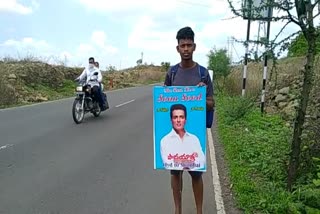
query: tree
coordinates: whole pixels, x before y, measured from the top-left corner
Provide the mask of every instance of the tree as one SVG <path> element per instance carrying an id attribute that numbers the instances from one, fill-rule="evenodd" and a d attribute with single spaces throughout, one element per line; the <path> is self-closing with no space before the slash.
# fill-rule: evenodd
<path id="1" fill-rule="evenodd" d="M 112 73 L 116 71 L 116 70 L 115 66 L 110 65 L 106 67 L 106 72 L 108 72 Z"/>
<path id="2" fill-rule="evenodd" d="M 300 101 L 296 111 L 296 117 L 295 117 L 293 134 L 291 142 L 291 150 L 288 171 L 287 186 L 288 190 L 292 191 L 292 187 L 295 182 L 297 175 L 301 150 L 301 138 L 303 127 L 305 120 L 306 111 L 308 104 L 310 92 L 313 86 L 316 49 L 316 41 L 319 36 L 319 32 L 317 32 L 314 23 L 315 18 L 319 15 L 319 9 L 316 13 L 316 7 L 319 3 L 319 0 L 267 0 L 267 2 L 261 4 L 261 7 L 249 10 L 247 14 L 241 12 L 242 10 L 237 10 L 233 5 L 232 0 L 228 0 L 231 9 L 234 14 L 243 17 L 248 14 L 250 19 L 252 14 L 258 13 L 271 7 L 275 10 L 278 10 L 280 15 L 276 16 L 273 15 L 269 17 L 269 21 L 284 21 L 285 23 L 283 27 L 272 41 L 268 42 L 267 46 L 272 50 L 279 45 L 282 51 L 288 47 L 288 40 L 301 32 L 306 41 L 307 46 L 306 59 L 303 74 L 303 82 L 302 89 L 300 93 Z M 297 24 L 301 30 L 278 42 L 276 42 L 279 36 L 282 32 L 289 24 Z M 253 5 L 251 0 L 249 0 L 249 5 Z"/>
<path id="3" fill-rule="evenodd" d="M 170 62 L 161 62 L 161 67 L 163 71 L 167 71 L 168 70 L 170 66 Z"/>
<path id="4" fill-rule="evenodd" d="M 223 85 L 225 85 L 225 81 L 231 70 L 230 65 L 230 59 L 227 55 L 227 50 L 225 49 L 221 49 L 215 50 L 217 49 L 212 49 L 207 56 L 208 56 L 208 69 L 213 71 L 213 80 L 215 81 L 215 85 L 219 88 L 218 82 L 222 77 L 223 79 Z"/>
<path id="5" fill-rule="evenodd" d="M 305 56 L 308 50 L 308 45 L 303 33 L 299 33 L 299 35 L 295 38 L 293 39 L 288 48 L 288 52 L 287 56 L 290 57 L 296 57 Z M 316 41 L 316 54 L 319 54 L 320 52 L 320 37 L 318 37 Z M 317 30 L 318 33 L 320 31 L 320 27 L 318 27 Z"/>

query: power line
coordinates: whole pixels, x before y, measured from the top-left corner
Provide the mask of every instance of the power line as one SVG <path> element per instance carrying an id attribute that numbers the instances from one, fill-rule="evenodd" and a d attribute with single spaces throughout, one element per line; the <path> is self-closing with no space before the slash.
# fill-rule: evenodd
<path id="1" fill-rule="evenodd" d="M 238 58 L 238 61 L 240 59 L 239 55 L 235 47 L 234 48 L 234 44 L 232 42 L 232 46 Z"/>
<path id="2" fill-rule="evenodd" d="M 227 41 L 228 45 L 228 56 L 231 60 L 232 62 L 233 58 L 233 51 L 235 52 L 238 59 L 240 59 L 239 55 L 234 45 L 235 39 L 232 37 L 230 37 L 230 39 L 229 37 Z"/>
<path id="3" fill-rule="evenodd" d="M 229 60 L 230 58 L 232 62 L 233 54 L 232 48 L 233 44 L 233 38 L 228 38 L 227 43 L 227 53 Z"/>

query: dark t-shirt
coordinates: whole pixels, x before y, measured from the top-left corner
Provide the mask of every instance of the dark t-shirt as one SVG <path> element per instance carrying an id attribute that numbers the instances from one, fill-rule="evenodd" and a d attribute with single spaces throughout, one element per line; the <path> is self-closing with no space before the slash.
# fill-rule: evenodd
<path id="1" fill-rule="evenodd" d="M 164 84 L 168 86 L 196 86 L 200 81 L 201 83 L 201 77 L 199 73 L 199 66 L 197 63 L 197 65 L 191 68 L 184 69 L 179 65 L 178 69 L 176 73 L 173 81 L 171 85 L 171 75 L 170 68 L 168 72 L 167 72 Z M 205 75 L 205 82 L 207 85 L 206 95 L 207 97 L 211 96 L 212 98 L 213 94 L 213 87 L 211 79 L 208 71 L 206 68 Z"/>

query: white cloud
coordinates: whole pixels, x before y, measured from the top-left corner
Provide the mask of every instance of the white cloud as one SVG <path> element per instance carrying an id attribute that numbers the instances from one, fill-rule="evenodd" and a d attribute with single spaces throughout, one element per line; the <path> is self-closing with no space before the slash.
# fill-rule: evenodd
<path id="1" fill-rule="evenodd" d="M 0 44 L 0 46 L 17 48 L 18 50 L 19 48 L 26 49 L 34 49 L 43 50 L 50 49 L 50 45 L 44 40 L 34 40 L 34 39 L 30 37 L 26 37 L 19 41 L 19 40 L 10 39 L 5 41 L 4 43 Z"/>
<path id="2" fill-rule="evenodd" d="M 82 54 L 87 53 L 91 53 L 95 51 L 95 49 L 92 45 L 88 44 L 80 44 L 77 50 L 77 53 Z"/>
<path id="3" fill-rule="evenodd" d="M 213 16 L 217 16 L 226 15 L 226 11 L 228 15 L 229 11 L 230 13 L 230 8 L 228 11 L 229 3 L 225 0 L 217 0 L 215 1 L 210 1 L 209 4 L 210 5 L 209 10 L 209 15 Z"/>
<path id="4" fill-rule="evenodd" d="M 179 9 L 169 16 L 145 13 L 142 15 L 136 15 L 138 16 L 128 37 L 128 49 L 137 49 L 136 53 L 143 51 L 149 54 L 149 60 L 159 63 L 162 61 L 170 61 L 173 63 L 179 60 L 179 56 L 175 49 L 176 43 L 176 39 L 175 38 L 177 30 L 181 27 L 190 26 L 195 32 L 197 48 L 194 54 L 195 59 L 200 59 L 201 63 L 207 63 L 207 55 L 210 49 L 215 46 L 222 47 L 226 47 L 227 43 L 228 37 L 234 36 L 240 39 L 245 38 L 246 30 L 246 22 L 241 18 L 229 19 L 234 16 L 230 10 L 227 2 L 222 0 L 211 1 L 209 0 L 201 1 L 185 0 L 173 0 L 172 2 L 178 3 Z M 147 55 L 144 61 L 148 60 Z M 192 10 L 192 12 L 185 13 Z"/>
<path id="5" fill-rule="evenodd" d="M 57 49 L 44 40 L 38 40 L 30 37 L 26 37 L 19 40 L 11 39 L 7 40 L 0 44 L 1 49 L 0 50 L 0 56 L 3 57 L 12 57 L 16 59 L 22 59 L 26 57 L 30 57 L 47 62 L 48 63 L 57 64 L 61 62 L 61 59 L 64 59 L 64 57 L 60 57 L 57 53 Z"/>
<path id="6" fill-rule="evenodd" d="M 108 59 L 118 53 L 118 49 L 110 44 L 109 43 L 106 34 L 102 31 L 94 31 L 89 39 L 92 42 L 88 43 L 82 43 L 77 46 L 74 51 L 66 50 L 61 50 L 57 47 L 50 44 L 44 40 L 39 40 L 29 37 L 22 38 L 21 40 L 9 39 L 0 44 L 0 55 L 3 57 L 9 54 L 13 57 L 18 59 L 25 56 L 30 55 L 50 63 L 57 64 L 55 63 L 67 62 L 67 65 L 76 65 L 86 63 L 89 56 L 95 56 L 100 62 L 101 60 L 100 66 L 106 66 L 106 64 L 111 62 L 102 62 Z"/>
<path id="7" fill-rule="evenodd" d="M 38 9 L 40 6 L 40 4 L 36 1 L 38 0 L 32 0 L 32 2 L 31 3 L 34 10 Z"/>
<path id="8" fill-rule="evenodd" d="M 111 13 L 120 18 L 129 17 L 132 29 L 128 36 L 128 44 L 129 53 L 128 58 L 134 63 L 140 56 L 141 51 L 145 53 L 144 62 L 154 62 L 160 64 L 161 61 L 174 61 L 179 60 L 179 56 L 175 49 L 176 43 L 175 37 L 178 29 L 184 26 L 190 26 L 195 30 L 196 36 L 197 49 L 195 53 L 196 56 L 205 57 L 209 51 L 216 42 L 222 42 L 226 45 L 228 34 L 232 33 L 239 36 L 238 31 L 242 32 L 244 28 L 233 20 L 229 21 L 230 27 L 223 21 L 214 22 L 218 16 L 224 17 L 227 13 L 231 18 L 231 13 L 227 2 L 223 0 L 218 0 L 214 1 L 208 0 L 204 0 L 200 2 L 195 0 L 166 0 L 160 3 L 154 0 L 142 0 L 138 1 L 124 0 L 111 1 L 97 0 L 77 0 L 89 10 L 109 14 Z M 105 39 L 104 34 L 96 34 L 95 37 L 97 41 L 94 44 L 99 42 L 102 46 Z M 206 26 L 205 23 L 213 23 Z M 223 29 L 227 26 L 227 30 Z M 136 56 L 129 56 L 133 54 Z M 224 41 L 221 37 L 225 38 Z"/>
<path id="9" fill-rule="evenodd" d="M 85 66 L 89 57 L 92 56 L 96 58 L 96 60 L 100 62 L 100 66 L 101 68 L 105 68 L 110 63 L 107 59 L 114 57 L 119 51 L 117 47 L 115 47 L 109 43 L 106 33 L 102 31 L 97 30 L 92 32 L 90 39 L 90 43 L 81 43 L 75 50 L 74 54 L 70 54 L 69 57 L 73 64 L 80 64 L 83 66 Z"/>
<path id="10" fill-rule="evenodd" d="M 180 16 L 176 19 L 167 20 L 171 24 L 169 29 L 164 28 L 154 16 L 148 15 L 141 16 L 134 25 L 132 30 L 128 37 L 128 49 L 136 49 L 139 51 L 149 52 L 152 56 L 149 57 L 149 60 L 159 63 L 162 61 L 169 61 L 173 63 L 179 60 L 179 56 L 175 49 L 177 42 L 175 38 L 177 30 L 181 27 L 186 26 L 190 26 L 195 32 L 197 48 L 194 54 L 195 60 L 200 59 L 200 63 L 205 64 L 207 63 L 207 55 L 212 47 L 216 45 L 220 47 L 226 47 L 228 37 L 235 36 L 240 36 L 245 38 L 246 28 L 246 22 L 240 18 L 223 20 L 226 15 L 222 13 L 221 19 L 216 19 L 210 22 L 203 20 L 194 20 L 192 16 L 188 17 L 184 16 Z M 222 11 L 226 11 L 228 6 L 225 2 L 218 1 L 218 6 L 215 4 L 208 8 L 208 10 L 203 9 L 203 13 L 209 12 L 217 14 Z"/>
<path id="11" fill-rule="evenodd" d="M 235 19 L 223 20 L 217 20 L 217 21 L 205 24 L 200 33 L 199 31 L 199 36 L 202 38 L 212 38 L 214 42 L 215 37 L 216 38 L 224 35 L 229 36 L 241 36 L 245 35 L 246 31 L 246 22 L 245 22 L 240 18 L 233 18 Z"/>
<path id="12" fill-rule="evenodd" d="M 115 47 L 111 45 L 107 44 L 107 36 L 105 32 L 103 31 L 94 31 L 92 34 L 91 39 L 93 44 L 95 44 L 97 48 L 101 49 L 104 52 L 111 54 L 116 54 L 118 51 L 119 50 Z"/>
<path id="13" fill-rule="evenodd" d="M 139 10 L 153 12 L 163 12 L 170 11 L 176 8 L 176 4 L 175 1 L 167 0 L 162 0 L 161 3 L 159 1 L 153 0 L 138 0 L 140 1 L 124 0 L 111 1 L 101 0 L 79 0 L 80 3 L 88 9 L 101 12 L 122 12 L 135 11 Z"/>
<path id="14" fill-rule="evenodd" d="M 140 57 L 140 53 L 143 52 L 144 54 L 143 58 L 143 62 L 160 64 L 160 62 L 165 61 L 174 61 L 178 60 L 177 55 L 175 48 L 176 44 L 175 37 L 176 32 L 164 29 L 159 27 L 158 23 L 152 17 L 148 16 L 141 16 L 135 24 L 132 31 L 128 36 L 128 48 L 135 56 L 128 57 L 134 64 Z"/>
<path id="15" fill-rule="evenodd" d="M 24 15 L 27 15 L 32 13 L 34 9 L 38 8 L 39 6 L 39 4 L 34 0 L 31 2 L 32 6 L 33 7 L 27 6 L 26 6 L 18 2 L 16 1 L 18 0 L 3 0 L 1 1 L 0 2 L 0 11 L 2 11 L 16 13 Z"/>
<path id="16" fill-rule="evenodd" d="M 105 32 L 101 31 L 94 31 L 91 35 L 90 42 L 89 44 L 87 43 L 80 44 L 78 48 L 77 49 L 78 56 L 83 55 L 87 56 L 90 55 L 110 54 L 111 55 L 118 53 L 118 48 L 115 47 L 107 43 L 107 36 Z"/>
<path id="17" fill-rule="evenodd" d="M 136 23 L 133 29 L 133 31 L 129 34 L 128 39 L 128 48 L 138 48 L 146 50 L 156 50 L 165 49 L 169 47 L 174 47 L 172 43 L 175 40 L 171 39 L 175 37 L 174 32 L 167 32 L 162 29 L 158 30 L 157 31 L 156 24 L 152 17 L 144 16 L 142 16 Z"/>
<path id="18" fill-rule="evenodd" d="M 106 34 L 102 31 L 94 31 L 92 34 L 91 38 L 93 43 L 97 45 L 98 46 L 105 46 L 106 40 Z"/>
<path id="19" fill-rule="evenodd" d="M 117 31 L 122 35 L 108 35 L 104 29 L 93 30 L 91 35 L 82 42 L 76 44 L 69 50 L 62 48 L 50 46 L 47 41 L 33 38 L 27 38 L 16 40 L 13 39 L 5 41 L 1 44 L 0 53 L 8 52 L 13 53 L 28 50 L 40 55 L 49 54 L 54 55 L 62 59 L 66 58 L 70 64 L 87 63 L 88 56 L 95 56 L 100 63 L 101 67 L 112 65 L 124 67 L 135 65 L 136 60 L 140 58 L 140 53 L 144 52 L 144 62 L 160 64 L 163 61 L 177 62 L 181 59 L 175 49 L 177 42 L 175 38 L 178 29 L 185 26 L 190 26 L 195 30 L 197 48 L 194 56 L 196 60 L 203 64 L 207 61 L 206 56 L 211 48 L 215 47 L 220 48 L 227 47 L 227 42 L 228 38 L 233 37 L 240 40 L 246 40 L 247 22 L 240 17 L 230 19 L 234 16 L 230 10 L 229 5 L 226 0 L 165 0 L 161 2 L 154 0 L 141 0 L 137 1 L 127 0 L 107 1 L 109 0 L 71 0 L 80 4 L 90 13 L 105 15 L 107 29 L 111 29 L 109 33 L 116 33 Z M 0 11 L 3 10 L 19 11 L 23 14 L 29 14 L 35 9 L 40 6 L 35 0 L 23 0 L 30 2 L 29 6 L 23 5 L 21 0 L 0 0 Z M 271 38 L 280 30 L 284 23 L 273 23 L 271 25 Z M 250 38 L 255 40 L 258 29 L 258 22 L 251 22 L 251 33 Z M 235 47 L 237 48 L 238 58 L 244 56 L 244 48 L 242 44 L 234 43 Z M 297 29 L 292 26 L 283 33 L 282 38 L 291 32 Z M 113 44 L 123 44 L 124 39 L 127 39 L 127 46 L 121 49 Z M 122 41 L 111 41 L 111 38 L 121 39 Z M 128 29 L 129 34 L 124 36 Z M 233 1 L 237 4 L 241 1 Z M 90 18 L 87 13 L 85 17 Z M 7 49 L 1 50 L 3 46 Z M 261 29 L 261 35 L 264 33 Z"/>

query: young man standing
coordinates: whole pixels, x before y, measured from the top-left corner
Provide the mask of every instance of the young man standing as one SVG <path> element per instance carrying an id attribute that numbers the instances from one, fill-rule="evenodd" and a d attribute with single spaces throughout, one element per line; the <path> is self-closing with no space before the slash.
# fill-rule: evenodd
<path id="1" fill-rule="evenodd" d="M 196 49 L 196 45 L 194 41 L 194 34 L 193 30 L 189 27 L 184 27 L 178 31 L 176 37 L 178 44 L 176 48 L 181 57 L 181 61 L 179 64 L 178 69 L 173 79 L 172 78 L 170 68 L 166 76 L 164 84 L 166 86 L 206 86 L 206 106 L 207 110 L 213 108 L 213 88 L 210 76 L 206 69 L 205 76 L 204 81 L 199 74 L 199 64 L 193 61 L 193 53 Z M 177 170 L 171 170 L 171 185 L 173 193 L 174 202 L 175 206 L 175 214 L 181 214 L 182 212 L 181 200 L 182 182 L 182 175 L 183 171 Z M 203 200 L 203 187 L 202 172 L 194 171 L 188 171 L 192 179 L 192 184 L 195 201 L 196 206 L 197 214 L 202 214 Z"/>

